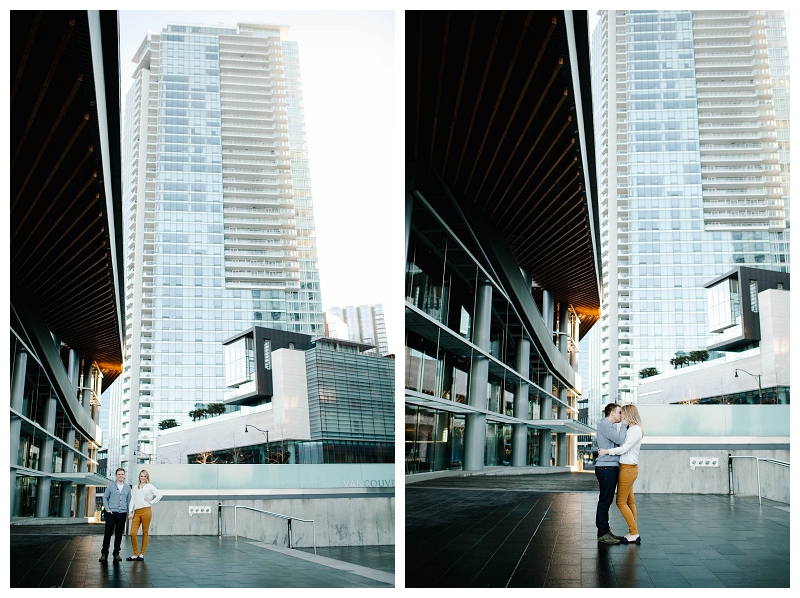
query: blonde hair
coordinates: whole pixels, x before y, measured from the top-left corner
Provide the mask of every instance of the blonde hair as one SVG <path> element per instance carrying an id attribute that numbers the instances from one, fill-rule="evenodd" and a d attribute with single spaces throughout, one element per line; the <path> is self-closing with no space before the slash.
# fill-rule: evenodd
<path id="1" fill-rule="evenodd" d="M 622 413 L 626 420 L 628 421 L 629 425 L 635 425 L 639 426 L 642 430 L 642 436 L 644 436 L 643 426 L 639 412 L 635 405 L 630 404 L 622 406 Z"/>
<path id="2" fill-rule="evenodd" d="M 139 478 L 137 486 L 138 488 L 142 488 L 140 479 L 142 474 L 144 474 L 146 478 L 146 483 L 150 483 L 150 478 L 149 473 L 145 470 L 144 469 L 139 472 Z"/>

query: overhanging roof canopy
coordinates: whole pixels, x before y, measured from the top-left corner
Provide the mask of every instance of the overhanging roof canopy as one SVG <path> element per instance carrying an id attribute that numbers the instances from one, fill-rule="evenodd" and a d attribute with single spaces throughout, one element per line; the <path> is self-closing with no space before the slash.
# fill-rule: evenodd
<path id="1" fill-rule="evenodd" d="M 12 11 L 10 33 L 11 90 L 10 157 L 10 281 L 13 300 L 33 305 L 42 313 L 49 329 L 71 348 L 96 361 L 104 373 L 105 388 L 121 373 L 122 356 L 123 292 L 122 218 L 121 214 L 118 28 L 116 11 L 71 11 Z"/>
<path id="2" fill-rule="evenodd" d="M 555 302 L 567 301 L 581 317 L 581 335 L 599 318 L 600 299 L 599 222 L 596 191 L 587 16 L 585 11 L 408 11 L 406 15 L 407 55 L 407 160 L 415 165 L 415 187 L 432 203 L 444 195 L 439 176 L 458 201 L 468 205 L 506 237 L 520 268 L 528 270 L 537 286 L 553 291 Z"/>

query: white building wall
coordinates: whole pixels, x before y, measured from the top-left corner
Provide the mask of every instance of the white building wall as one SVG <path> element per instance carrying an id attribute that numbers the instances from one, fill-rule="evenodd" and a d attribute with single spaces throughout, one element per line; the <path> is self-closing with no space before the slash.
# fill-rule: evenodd
<path id="1" fill-rule="evenodd" d="M 273 394 L 271 405 L 250 408 L 244 407 L 239 411 L 184 424 L 178 427 L 159 432 L 157 463 L 188 463 L 187 455 L 257 444 L 267 441 L 263 433 L 255 429 L 245 434 L 245 427 L 250 424 L 268 432 L 270 443 L 285 439 L 310 440 L 310 431 L 305 356 L 304 351 L 282 349 L 272 352 Z"/>
<path id="2" fill-rule="evenodd" d="M 767 290 L 759 293 L 761 340 L 758 348 L 739 353 L 727 353 L 725 358 L 719 359 L 669 371 L 640 381 L 639 388 L 639 404 L 668 404 L 714 396 L 726 395 L 757 390 L 758 382 L 752 376 L 742 373 L 735 377 L 735 369 L 742 369 L 756 376 L 761 375 L 762 389 L 777 386 L 789 386 L 790 380 L 789 348 L 790 344 L 790 293 L 782 290 Z"/>

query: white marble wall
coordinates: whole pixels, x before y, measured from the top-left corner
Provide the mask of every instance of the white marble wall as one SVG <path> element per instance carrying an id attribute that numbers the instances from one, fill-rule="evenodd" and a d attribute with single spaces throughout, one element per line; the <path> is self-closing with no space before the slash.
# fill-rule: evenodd
<path id="1" fill-rule="evenodd" d="M 750 455 L 790 462 L 790 450 L 714 450 L 694 449 L 692 450 L 644 450 L 640 451 L 639 475 L 634 484 L 634 493 L 679 493 L 702 494 L 728 494 L 729 489 L 728 468 L 728 454 L 737 455 Z M 762 497 L 782 502 L 789 503 L 790 492 L 789 483 L 789 469 L 778 465 L 761 462 L 760 467 Z M 755 463 L 753 459 L 735 459 L 734 464 L 734 492 L 738 495 L 757 495 L 758 491 Z M 689 468 L 690 457 L 718 457 L 720 467 L 697 467 L 694 471 Z"/>
<path id="2" fill-rule="evenodd" d="M 395 497 L 376 498 L 343 498 L 223 501 L 223 505 L 237 504 L 301 518 L 316 520 L 314 524 L 292 521 L 293 546 L 308 547 L 313 546 L 313 529 L 316 528 L 316 546 L 394 545 L 395 541 Z M 217 535 L 217 500 L 170 500 L 166 497 L 153 507 L 150 535 Z M 287 521 L 264 514 L 237 508 L 236 525 L 239 536 L 282 546 L 288 546 L 288 530 Z M 234 535 L 234 509 L 223 507 L 222 535 Z M 211 506 L 211 514 L 189 514 L 189 506 Z"/>

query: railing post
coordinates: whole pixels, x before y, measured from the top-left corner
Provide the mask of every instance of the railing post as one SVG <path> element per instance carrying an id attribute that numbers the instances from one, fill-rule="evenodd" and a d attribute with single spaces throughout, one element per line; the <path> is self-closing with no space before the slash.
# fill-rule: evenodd
<path id="1" fill-rule="evenodd" d="M 291 518 L 289 518 L 288 521 L 288 542 L 289 546 L 288 546 L 291 550 L 292 546 L 292 531 Z"/>
<path id="2" fill-rule="evenodd" d="M 222 505 L 221 507 L 221 502 L 218 501 L 218 537 L 221 537 L 221 511 Z"/>
<path id="3" fill-rule="evenodd" d="M 729 491 L 729 495 L 734 495 L 733 482 L 733 459 L 730 453 L 728 456 L 728 465 Z"/>
<path id="4" fill-rule="evenodd" d="M 760 476 L 760 472 L 759 463 L 760 459 L 756 457 L 757 474 L 758 488 L 759 505 L 761 506 L 762 502 L 761 495 Z"/>
<path id="5" fill-rule="evenodd" d="M 235 541 L 238 542 L 238 534 L 237 515 L 238 505 L 234 505 L 234 519 L 235 537 Z"/>
<path id="6" fill-rule="evenodd" d="M 314 552 L 315 556 L 317 554 L 316 547 L 316 540 L 315 527 L 315 523 L 312 519 L 313 544 L 314 542 Z"/>

